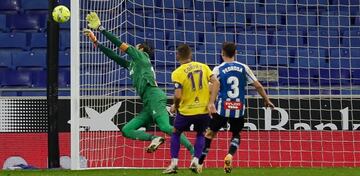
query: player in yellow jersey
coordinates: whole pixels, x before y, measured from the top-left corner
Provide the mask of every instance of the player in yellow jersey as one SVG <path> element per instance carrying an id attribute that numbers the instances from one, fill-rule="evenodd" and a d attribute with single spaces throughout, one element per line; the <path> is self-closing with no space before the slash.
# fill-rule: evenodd
<path id="1" fill-rule="evenodd" d="M 214 103 L 219 90 L 220 84 L 216 77 L 207 65 L 202 63 L 192 61 L 192 54 L 191 49 L 187 44 L 182 44 L 177 49 L 177 60 L 180 62 L 181 66 L 172 72 L 172 80 L 175 85 L 174 104 L 171 108 L 172 113 L 177 112 L 174 122 L 174 131 L 171 137 L 171 165 L 162 172 L 168 174 L 177 172 L 178 155 L 180 147 L 180 136 L 182 132 L 188 130 L 191 124 L 194 124 L 194 129 L 197 133 L 196 137 L 194 157 L 191 162 L 190 168 L 193 172 L 197 172 L 199 166 L 198 159 L 201 156 L 204 145 L 204 133 L 209 123 L 211 114 L 216 113 L 216 109 Z M 209 82 L 213 84 L 210 91 Z"/>

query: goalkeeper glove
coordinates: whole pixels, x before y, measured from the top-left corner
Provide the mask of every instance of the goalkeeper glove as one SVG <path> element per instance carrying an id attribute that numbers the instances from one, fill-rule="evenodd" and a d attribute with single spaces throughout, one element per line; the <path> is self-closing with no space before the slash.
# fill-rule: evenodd
<path id="1" fill-rule="evenodd" d="M 85 34 L 90 40 L 91 41 L 95 44 L 94 45 L 95 47 L 97 43 L 97 39 L 94 33 L 89 29 L 85 29 L 87 28 L 83 29 L 84 36 Z"/>
<path id="2" fill-rule="evenodd" d="M 92 12 L 86 16 L 86 20 L 88 23 L 88 27 L 95 30 L 99 29 L 100 25 L 101 27 L 101 22 L 99 17 L 98 16 L 96 12 Z"/>

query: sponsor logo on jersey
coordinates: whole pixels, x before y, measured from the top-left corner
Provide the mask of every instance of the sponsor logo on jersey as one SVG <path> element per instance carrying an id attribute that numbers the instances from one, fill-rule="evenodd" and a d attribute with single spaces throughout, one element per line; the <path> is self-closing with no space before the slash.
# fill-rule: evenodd
<path id="1" fill-rule="evenodd" d="M 225 101 L 224 104 L 224 109 L 227 110 L 242 110 L 243 106 L 243 103 L 239 102 L 231 101 Z"/>

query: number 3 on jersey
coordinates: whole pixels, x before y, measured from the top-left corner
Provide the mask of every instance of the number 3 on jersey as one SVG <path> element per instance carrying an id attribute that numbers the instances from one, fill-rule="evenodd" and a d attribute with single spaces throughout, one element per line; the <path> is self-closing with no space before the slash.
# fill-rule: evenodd
<path id="1" fill-rule="evenodd" d="M 195 81 L 194 74 L 198 74 L 199 75 L 199 79 L 198 83 L 199 85 L 199 89 L 202 89 L 203 85 L 202 84 L 202 80 L 203 74 L 202 70 L 195 70 L 195 71 L 188 73 L 187 77 L 191 80 L 192 88 L 193 91 L 197 90 L 196 89 L 196 85 Z"/>
<path id="2" fill-rule="evenodd" d="M 237 98 L 239 95 L 239 80 L 238 78 L 234 76 L 230 76 L 227 80 L 227 84 L 230 85 L 231 85 L 231 91 L 227 91 L 227 94 L 229 98 Z"/>

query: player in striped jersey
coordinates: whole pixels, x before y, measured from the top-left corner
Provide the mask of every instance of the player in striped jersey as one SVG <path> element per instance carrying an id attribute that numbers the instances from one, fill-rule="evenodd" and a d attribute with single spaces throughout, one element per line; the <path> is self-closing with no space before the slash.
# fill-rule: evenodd
<path id="1" fill-rule="evenodd" d="M 220 89 L 216 103 L 217 109 L 217 114 L 213 116 L 210 122 L 209 128 L 206 132 L 205 139 L 205 146 L 202 155 L 199 160 L 199 164 L 202 166 L 204 160 L 209 150 L 212 139 L 215 137 L 220 128 L 224 126 L 228 121 L 230 124 L 230 130 L 232 133 L 232 137 L 229 149 L 224 161 L 224 170 L 226 173 L 230 173 L 232 168 L 232 158 L 240 143 L 240 133 L 244 125 L 244 120 L 246 100 L 245 97 L 246 93 L 245 89 L 248 83 L 255 87 L 257 91 L 262 97 L 264 101 L 264 106 L 274 108 L 274 106 L 268 97 L 263 87 L 248 66 L 242 63 L 235 61 L 236 46 L 234 43 L 226 42 L 223 45 L 221 54 L 224 61 L 222 64 L 213 69 L 213 74 L 216 75 L 220 82 Z"/>

